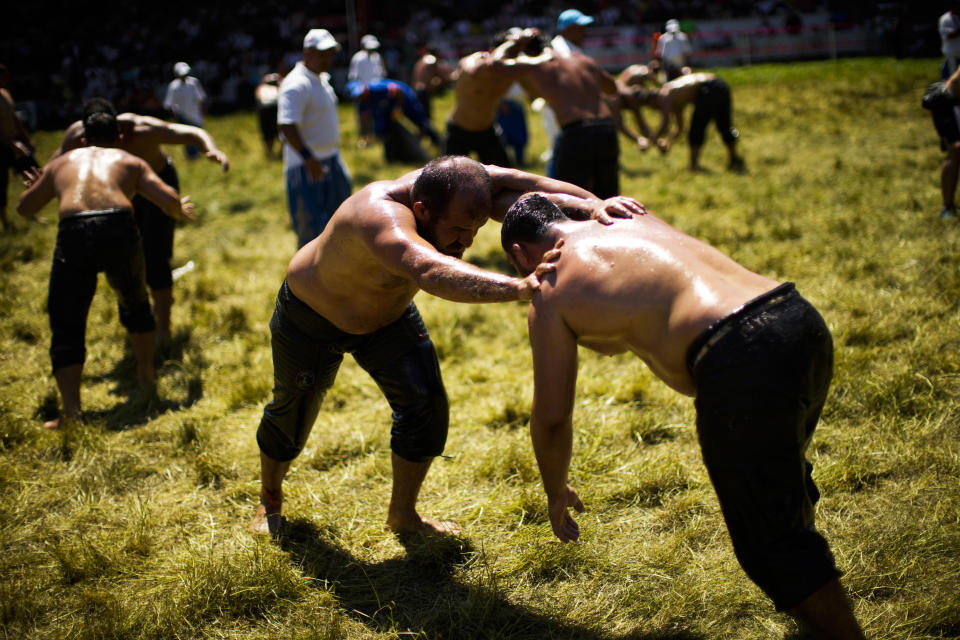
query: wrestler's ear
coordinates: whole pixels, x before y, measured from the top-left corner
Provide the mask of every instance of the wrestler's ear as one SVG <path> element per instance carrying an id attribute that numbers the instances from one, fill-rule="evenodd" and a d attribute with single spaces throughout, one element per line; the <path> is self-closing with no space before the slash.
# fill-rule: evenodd
<path id="1" fill-rule="evenodd" d="M 412 208 L 416 221 L 424 224 L 430 222 L 430 213 L 422 201 L 415 201 Z"/>
<path id="2" fill-rule="evenodd" d="M 533 260 L 526 250 L 524 246 L 515 242 L 510 245 L 509 256 L 511 261 L 517 270 L 524 275 L 531 273 L 537 265 L 538 261 Z"/>

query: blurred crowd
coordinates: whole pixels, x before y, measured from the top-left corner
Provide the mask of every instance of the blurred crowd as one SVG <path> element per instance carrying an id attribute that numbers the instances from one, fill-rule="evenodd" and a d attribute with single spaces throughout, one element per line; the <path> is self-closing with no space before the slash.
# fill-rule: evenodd
<path id="1" fill-rule="evenodd" d="M 374 33 L 383 45 L 380 51 L 389 77 L 408 82 L 419 44 L 429 44 L 450 61 L 476 49 L 476 39 L 514 25 L 538 27 L 548 33 L 554 29 L 557 14 L 567 6 L 547 0 L 507 0 L 493 12 L 488 1 L 464 0 L 454 3 L 438 0 L 424 0 L 414 5 L 380 0 L 349 0 L 343 5 L 313 0 L 278 0 L 209 5 L 173 0 L 160 4 L 99 2 L 95 10 L 76 4 L 59 5 L 53 13 L 49 5 L 20 3 L 0 31 L 0 58 L 11 70 L 11 89 L 30 128 L 59 128 L 78 118 L 83 100 L 95 95 L 111 98 L 119 110 L 165 116 L 162 102 L 166 86 L 173 78 L 173 64 L 187 60 L 208 95 L 207 109 L 212 113 L 254 108 L 254 90 L 267 72 L 285 73 L 298 60 L 301 35 L 310 28 L 325 27 L 346 44 L 332 68 L 333 86 L 343 95 L 350 56 L 359 46 L 359 34 Z M 757 16 L 780 26 L 799 13 L 829 10 L 837 21 L 860 20 L 883 11 L 882 4 L 841 2 L 834 0 L 584 0 L 577 7 L 595 17 L 599 28 L 632 25 L 652 33 L 671 17 L 689 21 Z M 351 33 L 344 5 L 354 7 L 358 33 Z"/>

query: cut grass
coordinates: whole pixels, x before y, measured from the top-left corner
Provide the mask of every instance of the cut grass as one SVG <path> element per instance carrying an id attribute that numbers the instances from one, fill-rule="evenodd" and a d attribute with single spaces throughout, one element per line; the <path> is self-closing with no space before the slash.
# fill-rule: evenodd
<path id="1" fill-rule="evenodd" d="M 232 161 L 229 175 L 172 149 L 184 190 L 198 202 L 199 222 L 178 230 L 175 266 L 194 260 L 196 268 L 175 284 L 174 345 L 159 365 L 159 398 L 139 398 L 129 382 L 134 367 L 109 289 L 103 283 L 91 309 L 83 387 L 87 422 L 54 434 L 38 427 L 56 409 L 57 395 L 49 370 L 45 298 L 55 227 L 17 224 L 0 242 L 0 628 L 4 638 L 644 638 L 799 638 L 792 620 L 779 614 L 737 566 L 696 444 L 692 403 L 659 383 L 636 358 L 581 353 L 571 478 L 589 510 L 579 517 L 583 542 L 563 547 L 552 538 L 527 430 L 531 387 L 524 304 L 457 305 L 422 294 L 416 300 L 437 346 L 452 411 L 445 457 L 436 460 L 421 493 L 422 512 L 463 523 L 464 536 L 447 540 L 400 540 L 382 529 L 390 488 L 389 409 L 372 380 L 348 357 L 286 484 L 288 532 L 277 541 L 252 540 L 245 532 L 258 492 L 257 422 L 272 385 L 268 321 L 295 242 L 286 211 L 280 163 L 263 158 L 252 113 L 210 119 L 208 127 Z M 933 60 L 860 59 L 720 70 L 733 89 L 734 115 L 749 173 L 724 173 L 725 150 L 712 132 L 702 154 L 705 173 L 689 174 L 683 144 L 666 157 L 622 147 L 622 190 L 676 226 L 717 246 L 754 271 L 791 281 L 821 310 L 835 336 L 836 370 L 830 401 L 809 453 L 823 495 L 817 525 L 829 539 L 870 638 L 960 638 L 960 225 L 938 220 L 940 151 L 920 94 L 939 68 Z M 357 186 L 411 169 L 385 166 L 378 148 L 356 149 L 355 114 L 342 105 L 343 151 Z M 495 222 L 484 227 L 466 258 L 488 268 L 506 270 Z M 537 158 L 546 141 L 534 115 L 529 157 Z M 43 159 L 57 146 L 59 132 L 36 134 Z M 450 105 L 449 94 L 433 106 L 438 126 Z"/>

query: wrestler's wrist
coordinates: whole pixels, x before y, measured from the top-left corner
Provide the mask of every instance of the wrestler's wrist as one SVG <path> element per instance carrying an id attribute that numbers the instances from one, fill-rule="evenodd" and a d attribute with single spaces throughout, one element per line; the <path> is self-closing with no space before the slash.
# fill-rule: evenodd
<path id="1" fill-rule="evenodd" d="M 304 161 L 315 158 L 312 153 L 308 146 L 304 145 L 298 152 Z"/>

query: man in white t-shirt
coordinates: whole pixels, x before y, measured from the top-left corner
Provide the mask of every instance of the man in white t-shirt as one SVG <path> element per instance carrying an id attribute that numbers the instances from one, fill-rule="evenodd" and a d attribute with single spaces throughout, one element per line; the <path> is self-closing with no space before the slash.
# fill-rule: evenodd
<path id="1" fill-rule="evenodd" d="M 205 110 L 206 95 L 198 79 L 189 75 L 191 71 L 190 65 L 181 61 L 174 65 L 175 79 L 168 85 L 163 104 L 164 108 L 173 113 L 177 122 L 197 127 L 203 127 L 203 117 Z M 190 145 L 186 145 L 186 154 L 188 158 L 195 159 L 198 155 L 197 147 Z"/>
<path id="2" fill-rule="evenodd" d="M 377 50 L 380 48 L 380 42 L 373 34 L 366 34 L 361 39 L 361 49 L 354 54 L 351 59 L 348 72 L 348 81 L 356 81 L 367 84 L 386 78 L 386 71 L 381 57 Z"/>
<path id="3" fill-rule="evenodd" d="M 668 81 L 676 78 L 684 73 L 683 69 L 689 66 L 689 62 L 692 51 L 692 46 L 687 35 L 681 30 L 679 20 L 671 19 L 666 22 L 665 33 L 661 35 L 657 43 L 656 58 L 660 60 Z"/>
<path id="4" fill-rule="evenodd" d="M 278 127 L 284 141 L 284 162 L 288 204 L 292 225 L 298 239 L 298 246 L 302 246 L 321 233 L 335 210 L 351 193 L 352 187 L 347 169 L 339 153 L 340 134 L 337 110 L 338 100 L 328 78 L 335 54 L 340 47 L 335 38 L 325 29 L 312 29 L 305 36 L 303 46 L 303 58 L 281 82 L 278 100 Z"/>

